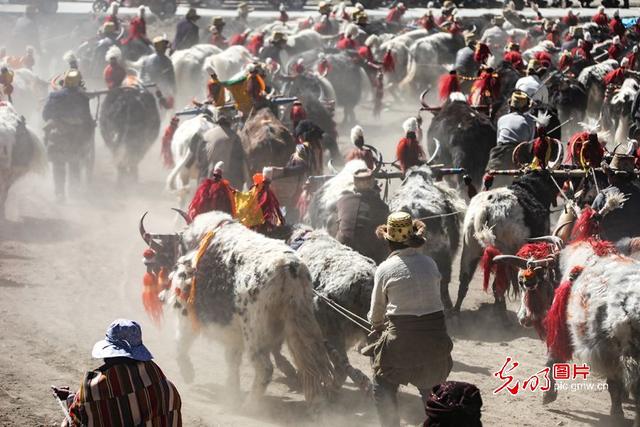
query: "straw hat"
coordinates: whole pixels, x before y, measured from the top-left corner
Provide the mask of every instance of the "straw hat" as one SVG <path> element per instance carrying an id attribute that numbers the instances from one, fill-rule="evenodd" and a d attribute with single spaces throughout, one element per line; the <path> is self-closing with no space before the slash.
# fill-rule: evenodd
<path id="1" fill-rule="evenodd" d="M 424 242 L 425 225 L 421 221 L 413 220 L 410 214 L 405 212 L 394 212 L 389 215 L 385 224 L 378 227 L 375 233 L 380 237 L 385 239 L 390 242 L 399 243 L 414 247 L 421 246 Z"/>
<path id="2" fill-rule="evenodd" d="M 194 8 L 190 8 L 187 12 L 185 16 L 186 19 L 191 20 L 196 20 L 200 18 L 200 15 L 198 15 L 197 10 Z"/>
<path id="3" fill-rule="evenodd" d="M 321 1 L 318 5 L 318 12 L 323 14 L 325 13 L 329 13 L 331 10 L 331 3 L 326 1 Z"/>
<path id="4" fill-rule="evenodd" d="M 114 34 L 118 31 L 117 30 L 115 23 L 111 22 L 107 22 L 103 24 L 102 29 L 102 33 L 105 34 Z"/>
<path id="5" fill-rule="evenodd" d="M 255 10 L 255 8 L 249 6 L 248 3 L 244 2 L 240 2 L 237 7 L 237 11 L 243 13 L 247 13 L 251 12 Z"/>
<path id="6" fill-rule="evenodd" d="M 166 34 L 162 34 L 164 35 L 154 37 L 152 41 L 153 45 L 157 48 L 161 47 L 165 47 L 169 44 L 169 40 Z"/>
<path id="7" fill-rule="evenodd" d="M 69 70 L 64 76 L 64 87 L 76 87 L 80 86 L 80 82 L 82 79 L 82 77 L 80 77 L 80 72 L 77 70 Z"/>
<path id="8" fill-rule="evenodd" d="M 630 175 L 634 173 L 635 165 L 635 157 L 630 155 L 615 153 L 612 158 L 609 164 L 603 161 L 602 167 L 606 172 L 610 172 L 617 175 L 618 174 Z"/>
<path id="9" fill-rule="evenodd" d="M 527 108 L 530 104 L 530 99 L 528 95 L 524 92 L 519 90 L 515 90 L 512 94 L 509 101 L 509 105 L 514 108 Z"/>
<path id="10" fill-rule="evenodd" d="M 286 35 L 283 32 L 279 31 L 274 31 L 270 39 L 270 43 L 272 44 L 286 41 L 287 39 Z"/>

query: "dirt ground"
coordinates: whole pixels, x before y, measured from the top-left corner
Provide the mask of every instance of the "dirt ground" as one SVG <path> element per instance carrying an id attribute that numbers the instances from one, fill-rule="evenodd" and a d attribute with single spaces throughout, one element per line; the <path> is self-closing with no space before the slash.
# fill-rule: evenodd
<path id="1" fill-rule="evenodd" d="M 278 371 L 262 402 L 244 402 L 244 396 L 229 395 L 224 385 L 226 372 L 221 345 L 200 338 L 192 350 L 197 379 L 191 384 L 185 384 L 180 376 L 175 359 L 173 319 L 169 316 L 161 330 L 152 325 L 143 310 L 140 298 L 144 268 L 141 261 L 144 244 L 137 233 L 137 221 L 142 213 L 149 210 L 148 229 L 168 231 L 176 228 L 175 216 L 168 209 L 174 205 L 174 197 L 163 190 L 165 173 L 159 157 L 159 143 L 152 148 L 141 165 L 140 184 L 117 189 L 110 155 L 99 142 L 95 180 L 91 186 L 80 190 L 64 206 L 54 203 L 50 176 L 30 176 L 19 182 L 11 192 L 8 205 L 8 221 L 0 225 L 0 425 L 53 425 L 61 420 L 61 411 L 48 391 L 51 384 L 77 386 L 84 371 L 100 364 L 89 357 L 94 341 L 101 339 L 108 324 L 117 317 L 135 318 L 142 324 L 145 342 L 154 354 L 158 363 L 178 387 L 182 396 L 185 426 L 329 425 L 333 427 L 375 425 L 377 420 L 372 403 L 349 383 L 341 390 L 339 398 L 326 412 L 315 418 L 310 417 L 301 395 L 289 389 Z M 608 421 L 609 397 L 606 391 L 562 391 L 557 401 L 547 407 L 541 406 L 541 392 L 525 392 L 515 396 L 491 393 L 503 383 L 494 376 L 509 356 L 521 364 L 512 374 L 522 381 L 542 369 L 545 361 L 543 345 L 532 332 L 515 325 L 516 301 L 508 304 L 513 325 L 506 327 L 493 319 L 490 296 L 483 292 L 477 276 L 460 316 L 450 321 L 450 329 L 454 338 L 454 367 L 449 379 L 472 382 L 480 387 L 484 401 L 483 418 L 486 425 L 550 426 L 606 425 Z M 400 131 L 400 123 L 411 111 L 385 113 L 384 123 L 372 121 L 370 110 L 362 108 L 359 112 L 369 142 L 390 154 Z M 419 424 L 425 415 L 415 390 L 402 388 L 400 398 L 403 420 L 409 425 Z M 353 364 L 369 374 L 368 359 L 353 351 L 350 356 Z M 253 374 L 246 360 L 242 370 L 242 388 L 247 391 Z M 586 381 L 597 386 L 605 380 L 591 377 Z M 456 294 L 458 279 L 454 277 L 451 293 Z M 342 129 L 342 144 L 347 141 L 348 132 Z M 625 405 L 627 418 L 631 417 L 631 406 Z"/>

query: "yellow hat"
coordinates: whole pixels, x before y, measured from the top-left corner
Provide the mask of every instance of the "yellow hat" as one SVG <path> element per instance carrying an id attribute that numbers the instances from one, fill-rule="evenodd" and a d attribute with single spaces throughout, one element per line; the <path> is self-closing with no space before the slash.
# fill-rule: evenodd
<path id="1" fill-rule="evenodd" d="M 517 90 L 512 93 L 509 103 L 510 106 L 516 108 L 525 108 L 529 106 L 530 100 L 529 96 L 525 92 Z"/>
<path id="2" fill-rule="evenodd" d="M 354 19 L 355 23 L 360 24 L 364 24 L 368 23 L 368 16 L 366 12 L 362 11 L 358 12 L 360 13 L 355 14 Z"/>
<path id="3" fill-rule="evenodd" d="M 116 33 L 116 27 L 115 23 L 111 22 L 107 22 L 103 24 L 102 31 L 105 34 L 112 34 Z"/>
<path id="4" fill-rule="evenodd" d="M 405 212 L 394 212 L 388 216 L 386 224 L 386 229 L 383 234 L 386 239 L 393 242 L 402 243 L 407 241 L 413 233 L 413 221 L 411 215 Z"/>
<path id="5" fill-rule="evenodd" d="M 78 87 L 80 84 L 81 80 L 81 76 L 78 70 L 77 70 L 72 69 L 66 72 L 64 79 L 64 87 Z"/>
<path id="6" fill-rule="evenodd" d="M 281 41 L 286 41 L 287 39 L 286 35 L 283 32 L 279 31 L 274 31 L 272 34 L 270 42 L 273 43 Z"/>

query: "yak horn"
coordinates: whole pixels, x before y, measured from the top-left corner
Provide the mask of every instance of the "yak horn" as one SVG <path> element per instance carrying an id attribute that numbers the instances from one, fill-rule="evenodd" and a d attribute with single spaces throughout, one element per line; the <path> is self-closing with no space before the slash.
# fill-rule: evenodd
<path id="1" fill-rule="evenodd" d="M 544 236 L 532 238 L 527 239 L 527 242 L 535 243 L 536 242 L 548 242 L 557 246 L 558 248 L 562 248 L 564 244 L 563 240 L 559 237 L 555 235 L 547 235 L 549 236 Z"/>
<path id="2" fill-rule="evenodd" d="M 429 106 L 424 99 L 427 94 L 428 94 L 429 90 L 430 89 L 425 89 L 421 94 L 419 98 L 420 104 L 426 109 L 431 109 L 433 108 Z"/>
<path id="3" fill-rule="evenodd" d="M 171 208 L 171 209 L 179 214 L 185 221 L 188 226 L 192 221 L 192 220 L 187 213 L 182 210 L 178 208 Z"/>
<path id="4" fill-rule="evenodd" d="M 337 174 L 339 173 L 337 169 L 333 166 L 332 159 L 329 159 L 327 163 L 328 170 L 333 174 Z"/>
<path id="5" fill-rule="evenodd" d="M 529 145 L 529 141 L 525 141 L 518 144 L 514 149 L 512 153 L 512 159 L 513 163 L 517 165 L 522 166 L 523 164 L 518 161 L 519 159 L 518 160 L 519 153 L 523 146 L 525 145 Z"/>
<path id="6" fill-rule="evenodd" d="M 493 258 L 493 263 L 502 263 L 514 266 L 523 269 L 527 268 L 528 263 L 529 263 L 527 259 L 518 256 L 510 255 L 498 255 Z"/>
<path id="7" fill-rule="evenodd" d="M 438 139 L 434 138 L 433 139 L 433 140 L 436 146 L 434 151 L 430 158 L 427 160 L 426 164 L 429 165 L 434 161 L 438 154 L 440 149 L 441 145 Z"/>
<path id="8" fill-rule="evenodd" d="M 538 267 L 548 267 L 554 265 L 555 265 L 556 261 L 554 257 L 548 257 L 544 259 L 528 261 L 527 263 L 527 267 L 535 268 Z"/>
<path id="9" fill-rule="evenodd" d="M 564 153 L 564 149 L 562 143 L 558 142 L 556 144 L 558 147 L 558 152 L 555 160 L 554 160 L 548 164 L 549 169 L 553 170 L 557 169 L 560 165 L 562 161 Z"/>
<path id="10" fill-rule="evenodd" d="M 148 211 L 141 216 L 139 223 L 139 231 L 142 238 L 147 244 L 147 245 L 151 245 L 151 238 L 150 234 L 146 232 L 144 225 L 144 219 L 148 213 Z"/>

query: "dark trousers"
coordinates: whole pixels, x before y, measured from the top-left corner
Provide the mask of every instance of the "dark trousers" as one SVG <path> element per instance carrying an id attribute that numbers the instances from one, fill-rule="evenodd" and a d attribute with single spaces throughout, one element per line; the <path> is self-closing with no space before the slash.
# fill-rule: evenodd
<path id="1" fill-rule="evenodd" d="M 71 187 L 78 186 L 80 179 L 80 166 L 78 161 L 68 162 L 56 160 L 52 162 L 52 167 L 54 183 L 55 195 L 59 198 L 64 198 L 66 194 L 67 172 L 67 164 L 69 169 L 69 183 Z"/>
<path id="2" fill-rule="evenodd" d="M 391 383 L 384 379 L 374 375 L 373 382 L 373 387 L 374 401 L 380 422 L 381 427 L 400 427 L 400 419 L 398 411 L 397 392 L 399 385 Z M 430 393 L 429 389 L 418 389 L 424 405 Z"/>

